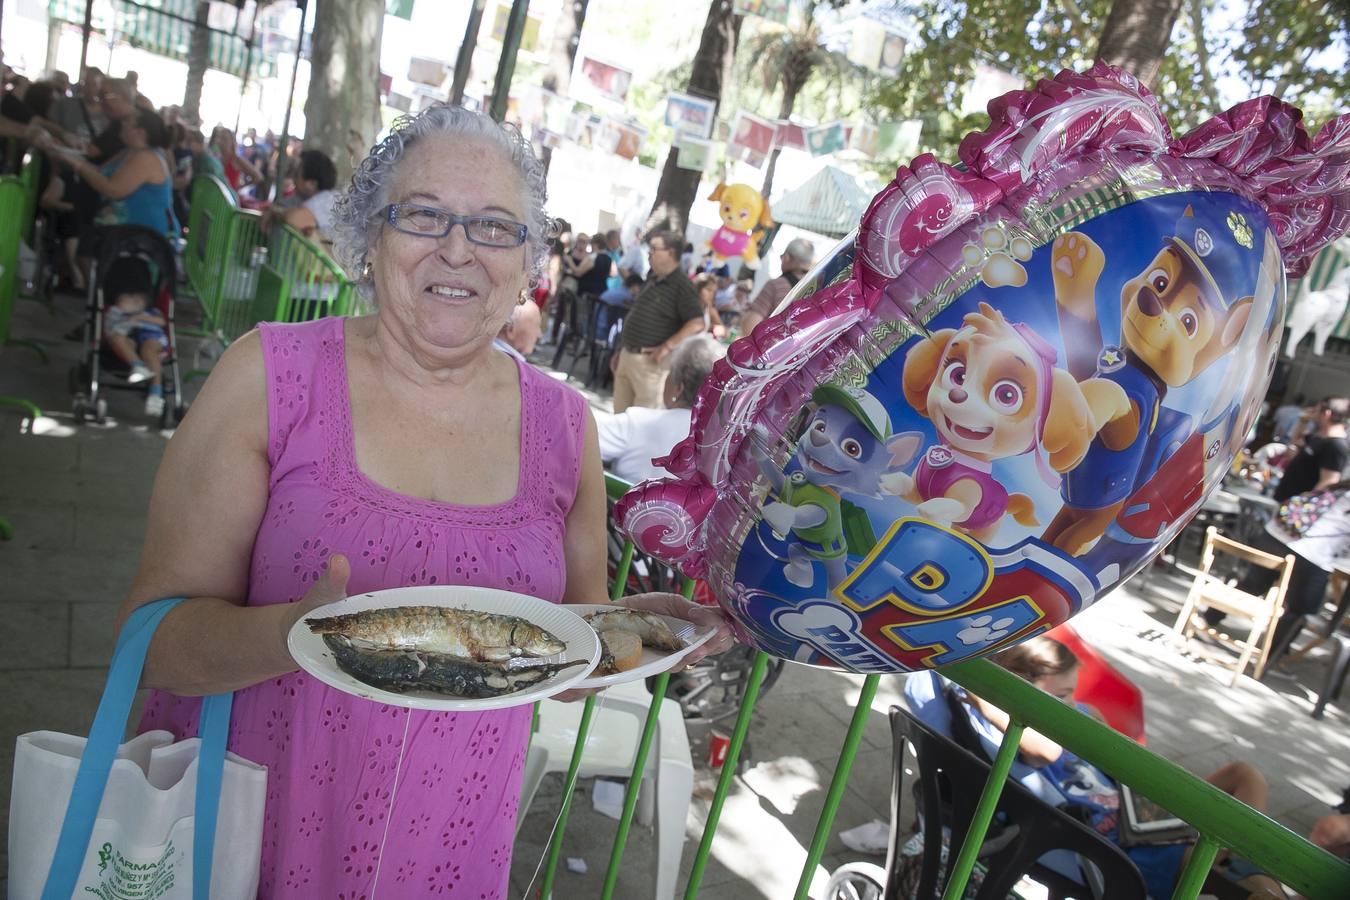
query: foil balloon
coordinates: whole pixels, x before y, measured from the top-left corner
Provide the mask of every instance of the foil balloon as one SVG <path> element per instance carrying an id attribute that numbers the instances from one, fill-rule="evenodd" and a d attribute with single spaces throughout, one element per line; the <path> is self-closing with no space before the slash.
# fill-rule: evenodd
<path id="1" fill-rule="evenodd" d="M 958 167 L 920 155 L 875 197 L 855 233 L 800 283 L 778 312 L 729 349 L 697 400 L 690 435 L 662 462 L 673 477 L 635 487 L 616 507 L 617 520 L 642 549 L 708 582 L 745 642 L 785 659 L 867 673 L 917 670 L 988 654 L 1067 621 L 1137 571 L 1172 539 L 1221 480 L 1251 429 L 1276 361 L 1285 310 L 1285 276 L 1302 274 L 1311 255 L 1350 227 L 1350 114 L 1308 136 L 1297 110 L 1269 97 L 1245 103 L 1175 139 L 1149 93 L 1130 75 L 1100 64 L 1083 74 L 1068 72 L 990 103 L 991 127 L 963 140 Z"/>
<path id="2" fill-rule="evenodd" d="M 759 261 L 759 246 L 763 231 L 773 225 L 768 202 L 757 189 L 745 184 L 728 185 L 720 183 L 708 199 L 719 203 L 719 215 L 723 223 L 714 233 L 708 243 L 708 251 L 719 262 L 738 257 L 749 268 L 757 268 Z"/>

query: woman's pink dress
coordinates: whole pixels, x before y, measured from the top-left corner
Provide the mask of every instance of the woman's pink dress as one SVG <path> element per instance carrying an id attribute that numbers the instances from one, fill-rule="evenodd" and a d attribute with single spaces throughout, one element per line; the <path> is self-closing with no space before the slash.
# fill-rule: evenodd
<path id="1" fill-rule="evenodd" d="M 269 769 L 259 898 L 356 898 L 380 896 L 494 898 L 506 896 L 522 765 L 531 719 L 529 706 L 481 713 L 431 713 L 378 704 L 337 692 L 300 671 L 235 693 L 228 749 Z M 344 320 L 328 319 L 301 325 L 261 326 L 268 390 L 270 494 L 252 553 L 248 605 L 287 602 L 300 597 L 318 579 L 332 553 L 343 553 L 351 560 L 351 594 L 417 584 L 465 584 L 511 590 L 559 603 L 565 588 L 563 533 L 579 480 L 586 412 L 582 396 L 522 362 L 520 483 L 514 500 L 494 506 L 460 506 L 400 496 L 368 480 L 356 467 L 344 353 Z M 181 738 L 195 735 L 200 701 L 155 692 L 149 700 L 139 729 L 165 728 Z"/>

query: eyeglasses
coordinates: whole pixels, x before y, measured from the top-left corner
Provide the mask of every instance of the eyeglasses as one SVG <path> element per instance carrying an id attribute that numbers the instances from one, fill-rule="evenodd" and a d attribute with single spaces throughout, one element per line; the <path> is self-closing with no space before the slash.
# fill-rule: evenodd
<path id="1" fill-rule="evenodd" d="M 656 252 L 665 251 L 669 249 L 663 246 L 648 244 L 648 252 Z"/>
<path id="2" fill-rule="evenodd" d="M 390 204 L 385 211 L 388 222 L 398 231 L 420 237 L 439 238 L 447 236 L 456 223 L 462 225 L 468 240 L 472 243 L 488 247 L 507 248 L 519 246 L 524 243 L 528 232 L 526 225 L 508 220 L 483 216 L 460 216 L 441 209 L 414 204 Z"/>

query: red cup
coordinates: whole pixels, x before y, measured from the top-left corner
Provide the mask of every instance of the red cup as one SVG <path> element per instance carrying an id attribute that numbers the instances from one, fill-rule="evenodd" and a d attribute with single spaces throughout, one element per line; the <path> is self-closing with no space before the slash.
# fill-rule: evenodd
<path id="1" fill-rule="evenodd" d="M 708 748 L 708 764 L 710 768 L 720 769 L 725 761 L 730 745 L 730 736 L 718 731 L 714 730 L 709 733 Z"/>

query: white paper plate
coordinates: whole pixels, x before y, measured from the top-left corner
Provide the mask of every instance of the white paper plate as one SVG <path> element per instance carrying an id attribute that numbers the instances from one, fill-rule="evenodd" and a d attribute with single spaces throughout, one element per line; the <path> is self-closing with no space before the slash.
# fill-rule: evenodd
<path id="1" fill-rule="evenodd" d="M 607 675 L 600 675 L 584 678 L 574 684 L 575 688 L 600 688 L 647 678 L 675 668 L 690 652 L 710 639 L 717 631 L 716 625 L 699 626 L 685 619 L 652 613 L 665 621 L 684 646 L 680 651 L 665 651 L 644 647 L 639 664 L 630 670 Z M 588 613 L 623 608 L 619 603 L 599 604 L 568 604 L 567 608 L 583 616 Z"/>
<path id="2" fill-rule="evenodd" d="M 515 615 L 551 632 L 567 646 L 564 652 L 537 660 L 545 664 L 585 660 L 588 664 L 566 670 L 519 691 L 496 697 L 477 699 L 461 698 L 425 691 L 399 693 L 370 686 L 340 669 L 321 635 L 314 634 L 301 618 L 287 635 L 290 654 L 304 670 L 335 689 L 376 702 L 420 709 L 442 711 L 477 711 L 529 704 L 575 686 L 598 662 L 601 649 L 596 633 L 572 608 L 529 596 L 500 590 L 466 586 L 432 585 L 394 589 L 357 595 L 315 609 L 303 618 L 320 618 L 374 609 L 413 606 L 434 606 Z"/>

